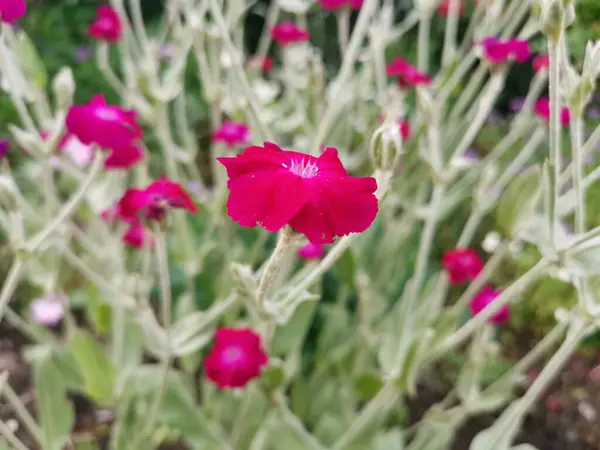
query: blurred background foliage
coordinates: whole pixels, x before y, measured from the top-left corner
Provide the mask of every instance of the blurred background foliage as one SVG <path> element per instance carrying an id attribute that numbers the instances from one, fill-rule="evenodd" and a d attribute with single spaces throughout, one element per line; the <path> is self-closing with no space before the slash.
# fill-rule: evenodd
<path id="1" fill-rule="evenodd" d="M 115 94 L 104 81 L 95 65 L 93 42 L 87 36 L 87 25 L 93 20 L 97 6 L 105 2 L 92 0 L 30 0 L 28 13 L 19 25 L 25 30 L 36 45 L 51 77 L 63 66 L 69 66 L 73 69 L 77 83 L 76 101 L 85 102 L 95 93 L 105 93 L 109 101 L 116 102 Z M 531 300 L 519 304 L 513 309 L 512 336 L 517 336 L 524 325 L 534 337 L 545 334 L 554 322 L 553 312 L 559 305 L 565 306 L 576 301 L 571 286 L 563 281 L 548 278 L 531 289 L 527 294 Z M 503 94 L 497 106 L 498 121 L 490 122 L 476 141 L 476 150 L 483 154 L 490 150 L 505 134 L 511 112 L 511 99 L 525 96 L 532 76 L 531 64 L 520 64 L 512 68 Z M 570 28 L 568 35 L 572 57 L 577 65 L 583 60 L 586 41 L 600 38 L 600 0 L 579 0 L 577 4 L 577 23 Z M 313 43 L 322 49 L 328 71 L 333 75 L 339 64 L 340 55 L 337 43 L 335 17 L 315 7 L 309 14 L 309 24 Z M 466 204 L 459 214 L 453 215 L 440 229 L 437 251 L 433 256 L 434 261 L 439 261 L 443 252 L 454 246 L 470 210 Z M 257 0 L 247 18 L 246 41 L 248 53 L 254 52 L 264 23 L 264 14 L 271 0 Z M 535 255 L 526 249 L 499 272 L 494 280 L 498 286 L 525 271 L 535 262 Z M 399 55 L 415 60 L 417 40 L 410 35 L 388 49 L 388 58 Z M 142 0 L 144 16 L 149 28 L 155 26 L 162 14 L 163 2 L 159 0 Z M 444 20 L 439 17 L 434 20 L 431 61 L 438 61 L 443 42 Z M 600 183 L 588 191 L 589 215 L 594 218 L 594 226 L 600 224 Z M 6 124 L 12 122 L 14 116 L 9 98 L 0 94 L 0 136 L 6 132 Z M 210 132 L 206 118 L 209 110 L 200 103 L 197 116 L 199 139 L 206 139 Z M 325 278 L 325 296 L 336 297 L 335 271 Z M 411 7 L 410 0 L 397 0 L 396 20 L 400 21 Z M 487 232 L 496 228 L 492 216 L 484 224 L 474 242 L 481 242 Z M 417 254 L 415 248 L 399 256 L 407 267 Z M 545 43 L 539 36 L 530 43 L 535 52 L 543 52 Z M 468 22 L 468 13 L 461 21 L 461 28 L 465 28 Z M 589 129 L 599 124 L 597 119 L 590 119 Z M 193 64 L 189 64 L 189 71 L 200 70 Z M 406 280 L 398 279 L 399 291 Z M 524 143 L 516 142 L 515 152 Z M 434 62 L 432 70 L 438 70 Z M 203 101 L 196 95 L 198 103 Z"/>

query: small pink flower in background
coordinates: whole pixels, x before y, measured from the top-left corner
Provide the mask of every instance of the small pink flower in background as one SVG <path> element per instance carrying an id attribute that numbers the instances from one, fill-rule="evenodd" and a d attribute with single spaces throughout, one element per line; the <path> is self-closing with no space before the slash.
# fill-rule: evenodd
<path id="1" fill-rule="evenodd" d="M 297 250 L 297 254 L 299 258 L 306 260 L 312 260 L 321 259 L 324 255 L 325 251 L 323 245 L 319 244 L 313 244 L 309 242 L 305 245 L 301 247 Z"/>
<path id="2" fill-rule="evenodd" d="M 284 46 L 295 43 L 308 41 L 310 37 L 308 30 L 300 27 L 293 22 L 289 21 L 285 21 L 274 26 L 271 30 L 271 34 L 274 39 L 279 45 Z"/>
<path id="3" fill-rule="evenodd" d="M 152 245 L 154 242 L 151 233 L 146 229 L 142 223 L 138 222 L 133 222 L 127 229 L 125 233 L 122 237 L 122 241 L 127 245 L 134 248 L 141 248 L 147 245 Z"/>
<path id="4" fill-rule="evenodd" d="M 0 21 L 10 24 L 12 24 L 17 20 L 23 17 L 26 13 L 27 8 L 25 0 L 0 0 Z"/>
<path id="5" fill-rule="evenodd" d="M 251 146 L 235 157 L 217 158 L 227 169 L 230 194 L 227 204 L 228 215 L 243 227 L 253 227 L 259 225 L 271 232 L 277 231 L 287 224 L 314 244 L 332 243 L 334 238 L 366 230 L 371 225 L 378 211 L 378 201 L 374 194 L 378 185 L 373 177 L 357 178 L 349 176 L 339 159 L 336 148 L 328 148 L 318 157 L 291 151 L 285 151 L 275 144 L 267 142 L 264 147 Z"/>
<path id="6" fill-rule="evenodd" d="M 107 104 L 103 95 L 95 95 L 88 104 L 72 106 L 69 110 L 66 119 L 67 132 L 74 135 L 84 144 L 95 144 L 104 149 L 126 149 L 136 144 L 142 137 L 142 128 L 137 122 L 137 113 L 132 110 L 127 110 L 117 106 Z"/>
<path id="7" fill-rule="evenodd" d="M 418 70 L 416 67 L 406 60 L 400 57 L 396 57 L 387 65 L 386 69 L 388 76 L 398 77 L 398 83 L 402 88 L 414 86 L 427 85 L 431 84 L 431 79 L 429 75 Z"/>
<path id="8" fill-rule="evenodd" d="M 159 179 L 154 181 L 144 189 L 128 189 L 118 203 L 118 214 L 120 219 L 131 223 L 144 218 L 154 220 L 162 220 L 168 207 L 185 209 L 193 213 L 197 213 L 197 208 L 189 195 L 179 183 L 174 182 L 164 176 Z"/>
<path id="9" fill-rule="evenodd" d="M 449 17 L 452 0 L 443 0 L 438 7 L 437 10 L 440 15 L 444 17 Z M 458 12 L 458 16 L 462 16 L 465 11 L 465 6 L 462 0 L 457 0 L 456 4 Z"/>
<path id="10" fill-rule="evenodd" d="M 454 249 L 445 252 L 442 259 L 442 264 L 446 272 L 449 279 L 452 284 L 460 284 L 475 279 L 482 269 L 483 269 L 484 263 L 475 250 L 468 248 L 463 249 Z"/>
<path id="11" fill-rule="evenodd" d="M 549 55 L 547 54 L 540 54 L 533 58 L 532 65 L 534 72 L 538 72 L 541 70 L 550 68 L 549 67 Z"/>
<path id="12" fill-rule="evenodd" d="M 5 157 L 8 151 L 10 145 L 10 141 L 5 139 L 0 139 L 0 161 Z"/>
<path id="13" fill-rule="evenodd" d="M 30 305 L 30 310 L 33 321 L 41 325 L 50 327 L 55 326 L 61 321 L 64 315 L 64 308 L 68 298 L 63 294 L 49 293 L 32 301 Z"/>
<path id="14" fill-rule="evenodd" d="M 215 335 L 215 344 L 204 361 L 206 377 L 221 389 L 228 388 L 242 388 L 251 380 L 259 377 L 263 368 L 268 362 L 268 355 L 263 348 L 260 335 L 250 329 L 219 328 Z"/>
<path id="15" fill-rule="evenodd" d="M 511 58 L 513 58 L 520 63 L 524 62 L 530 58 L 531 54 L 529 43 L 526 41 L 515 39 L 504 40 L 493 37 L 487 37 L 480 42 L 485 58 L 493 64 L 504 62 Z"/>
<path id="16" fill-rule="evenodd" d="M 322 9 L 329 11 L 334 11 L 348 6 L 349 7 L 356 10 L 360 9 L 362 5 L 364 0 L 319 0 L 319 3 Z"/>
<path id="17" fill-rule="evenodd" d="M 112 43 L 117 42 L 120 40 L 122 33 L 122 27 L 119 15 L 118 14 L 115 9 L 108 5 L 102 5 L 97 8 L 96 20 L 88 26 L 88 34 L 91 38 Z"/>
<path id="18" fill-rule="evenodd" d="M 484 286 L 480 292 L 472 298 L 469 306 L 473 315 L 477 315 L 479 313 L 489 304 L 493 302 L 501 293 L 501 291 L 495 289 L 488 285 L 489 286 Z M 503 305 L 493 316 L 488 319 L 489 322 L 495 325 L 500 325 L 506 323 L 510 318 L 510 310 L 508 305 Z"/>
<path id="19" fill-rule="evenodd" d="M 92 54 L 92 50 L 90 47 L 86 46 L 80 46 L 75 49 L 73 56 L 76 62 L 80 64 L 86 61 L 91 58 Z"/>
<path id="20" fill-rule="evenodd" d="M 67 133 L 62 137 L 57 146 L 57 150 L 67 155 L 69 158 L 76 166 L 81 168 L 86 167 L 90 164 L 93 158 L 94 152 L 93 146 L 84 144 L 78 139 L 76 135 Z"/>
<path id="21" fill-rule="evenodd" d="M 246 144 L 250 141 L 250 128 L 244 123 L 239 123 L 231 121 L 224 121 L 220 127 L 212 133 L 212 138 L 213 142 L 222 142 L 226 144 L 230 147 L 234 147 Z"/>
<path id="22" fill-rule="evenodd" d="M 260 69 L 262 72 L 267 73 L 272 69 L 274 62 L 272 57 L 266 55 L 261 61 L 261 58 L 257 56 L 251 56 L 248 61 L 248 65 L 251 67 Z"/>
<path id="23" fill-rule="evenodd" d="M 534 111 L 537 116 L 543 120 L 549 121 L 550 117 L 550 100 L 546 97 L 539 98 L 534 107 Z M 563 126 L 567 126 L 570 122 L 570 113 L 568 107 L 562 107 L 560 113 L 560 121 Z"/>
<path id="24" fill-rule="evenodd" d="M 399 122 L 400 132 L 402 137 L 404 141 L 409 140 L 411 136 L 411 130 L 410 123 L 406 120 L 400 120 Z"/>

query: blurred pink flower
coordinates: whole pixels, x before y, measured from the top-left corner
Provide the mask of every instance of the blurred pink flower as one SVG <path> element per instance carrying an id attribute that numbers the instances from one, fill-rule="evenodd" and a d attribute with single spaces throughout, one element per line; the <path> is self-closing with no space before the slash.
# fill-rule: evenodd
<path id="1" fill-rule="evenodd" d="M 348 6 L 353 9 L 357 10 L 361 8 L 364 0 L 318 0 L 319 3 L 324 10 L 332 11 L 340 9 L 344 7 Z"/>
<path id="2" fill-rule="evenodd" d="M 539 98 L 534 107 L 534 111 L 537 116 L 545 121 L 549 121 L 550 117 L 550 103 L 548 97 Z M 569 125 L 570 121 L 570 113 L 568 107 L 562 107 L 560 111 L 560 121 L 563 126 Z"/>
<path id="3" fill-rule="evenodd" d="M 543 69 L 547 69 L 549 66 L 549 55 L 547 54 L 540 54 L 533 58 L 532 65 L 534 72 L 538 72 Z"/>
<path id="4" fill-rule="evenodd" d="M 321 259 L 324 255 L 324 246 L 321 244 L 313 244 L 309 242 L 305 245 L 301 247 L 297 250 L 297 254 L 299 258 L 306 260 L 312 260 Z"/>
<path id="5" fill-rule="evenodd" d="M 220 127 L 212 133 L 212 138 L 213 142 L 222 142 L 226 144 L 230 147 L 236 147 L 248 143 L 251 139 L 249 126 L 244 123 L 240 123 L 231 121 L 224 121 Z"/>
<path id="6" fill-rule="evenodd" d="M 412 86 L 427 85 L 431 84 L 431 79 L 429 75 L 419 70 L 413 65 L 402 57 L 395 57 L 386 67 L 387 76 L 398 77 L 398 84 L 403 88 Z"/>
<path id="7" fill-rule="evenodd" d="M 438 12 L 441 16 L 446 17 L 449 15 L 452 0 L 443 0 L 440 4 L 437 9 Z M 458 16 L 462 16 L 464 14 L 465 10 L 465 6 L 463 2 L 463 0 L 457 0 L 456 5 L 457 3 Z"/>
<path id="8" fill-rule="evenodd" d="M 495 289 L 488 285 L 483 287 L 479 293 L 472 298 L 469 306 L 473 315 L 477 315 L 500 295 L 501 291 Z M 493 316 L 488 319 L 488 322 L 497 325 L 505 324 L 510 318 L 510 310 L 508 305 L 503 305 Z"/>
<path id="9" fill-rule="evenodd" d="M 257 56 L 253 56 L 248 59 L 248 64 L 250 67 L 259 68 L 262 72 L 267 73 L 272 69 L 274 63 L 273 58 L 269 56 L 265 56 L 262 60 Z"/>
<path id="10" fill-rule="evenodd" d="M 108 5 L 102 5 L 97 8 L 96 20 L 88 26 L 88 35 L 94 39 L 114 43 L 120 40 L 122 33 L 122 27 L 119 15 L 115 9 Z"/>
<path id="11" fill-rule="evenodd" d="M 61 321 L 64 315 L 64 309 L 68 300 L 65 294 L 59 293 L 49 293 L 32 301 L 30 305 L 31 316 L 33 321 L 41 325 L 50 327 L 55 326 Z"/>
<path id="12" fill-rule="evenodd" d="M 531 55 L 529 44 L 527 41 L 516 39 L 512 39 L 504 40 L 493 37 L 487 37 L 480 42 L 485 58 L 493 64 L 504 62 L 513 57 L 517 62 L 521 63 L 529 59 Z"/>
<path id="13" fill-rule="evenodd" d="M 0 0 L 0 21 L 10 24 L 12 24 L 17 20 L 21 18 L 26 14 L 27 6 L 25 0 Z"/>
<path id="14" fill-rule="evenodd" d="M 454 249 L 445 252 L 442 258 L 442 264 L 447 274 L 450 283 L 455 284 L 461 284 L 476 278 L 483 268 L 484 264 L 482 260 L 475 250 L 470 248 L 465 248 L 463 249 Z"/>
<path id="15" fill-rule="evenodd" d="M 289 21 L 285 21 L 274 26 L 271 30 L 271 34 L 274 39 L 279 45 L 284 46 L 295 43 L 300 42 L 308 41 L 310 37 L 308 30 L 300 27 L 293 22 Z"/>
<path id="16" fill-rule="evenodd" d="M 0 139 L 0 161 L 5 157 L 8 151 L 10 145 L 10 141 L 5 139 Z"/>

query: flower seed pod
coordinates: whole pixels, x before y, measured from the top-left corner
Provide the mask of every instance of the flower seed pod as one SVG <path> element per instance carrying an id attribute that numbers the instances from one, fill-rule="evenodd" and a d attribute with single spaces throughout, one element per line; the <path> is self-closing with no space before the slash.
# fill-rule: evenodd
<path id="1" fill-rule="evenodd" d="M 398 157 L 403 151 L 403 144 L 400 127 L 398 123 L 392 122 L 388 118 L 374 133 L 371 140 L 370 151 L 371 160 L 374 167 L 383 171 L 389 171 L 393 170 Z"/>

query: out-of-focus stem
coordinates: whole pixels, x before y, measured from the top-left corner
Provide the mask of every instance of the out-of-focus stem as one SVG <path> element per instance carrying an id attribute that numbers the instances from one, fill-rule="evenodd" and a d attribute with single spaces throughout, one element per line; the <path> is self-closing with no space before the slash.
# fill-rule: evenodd
<path id="1" fill-rule="evenodd" d="M 295 238 L 295 233 L 289 225 L 286 225 L 281 231 L 278 241 L 274 250 L 265 267 L 261 278 L 259 284 L 256 296 L 257 305 L 263 305 L 268 296 L 269 292 L 275 281 L 279 272 L 282 260 L 289 249 Z"/>
<path id="2" fill-rule="evenodd" d="M 561 131 L 560 116 L 559 81 L 559 72 L 560 68 L 559 53 L 559 43 L 548 39 L 549 66 L 549 79 L 550 113 L 549 127 L 550 137 L 550 161 L 553 166 L 555 180 L 560 180 L 562 162 L 561 153 L 561 142 L 560 135 Z M 550 235 L 555 247 L 556 245 L 556 230 L 559 218 L 557 212 L 556 205 L 560 196 L 560 183 L 556 182 L 552 201 L 554 206 L 550 209 L 555 212 L 550 222 Z"/>
<path id="3" fill-rule="evenodd" d="M 431 29 L 431 20 L 432 18 L 430 13 L 427 13 L 427 16 L 422 16 L 419 23 L 418 36 L 418 52 L 417 56 L 418 62 L 418 69 L 424 72 L 427 72 L 429 67 L 429 61 L 430 57 L 429 50 L 430 39 Z"/>
<path id="4" fill-rule="evenodd" d="M 449 0 L 448 6 L 449 10 L 446 20 L 442 58 L 442 66 L 445 67 L 455 57 L 456 51 L 456 44 L 461 0 Z"/>
<path id="5" fill-rule="evenodd" d="M 350 15 L 351 11 L 349 7 L 345 6 L 339 10 L 336 15 L 337 23 L 338 41 L 340 49 L 340 54 L 343 56 L 348 46 L 350 26 Z"/>
<path id="6" fill-rule="evenodd" d="M 582 181 L 583 177 L 583 157 L 582 152 L 583 142 L 583 121 L 580 115 L 571 118 L 570 126 L 571 138 L 571 145 L 573 156 L 573 161 L 572 165 L 573 169 L 573 186 L 575 193 L 575 229 L 576 233 L 582 233 L 586 231 L 586 223 L 585 192 Z"/>

